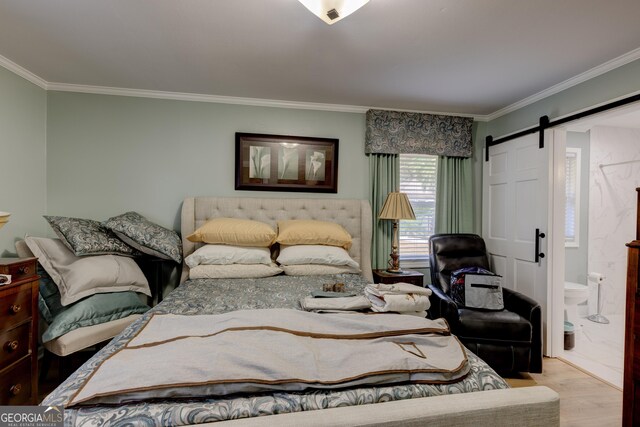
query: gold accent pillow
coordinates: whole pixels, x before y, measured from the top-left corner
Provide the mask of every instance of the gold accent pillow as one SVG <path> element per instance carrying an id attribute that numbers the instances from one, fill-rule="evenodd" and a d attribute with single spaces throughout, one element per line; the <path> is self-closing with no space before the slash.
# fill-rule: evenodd
<path id="1" fill-rule="evenodd" d="M 190 242 L 202 242 L 210 244 L 222 244 L 238 246 L 269 247 L 274 241 L 276 234 L 274 230 L 267 224 L 257 221 L 242 219 L 221 217 L 212 219 L 199 228 L 192 234 L 186 237 Z"/>
<path id="2" fill-rule="evenodd" d="M 351 235 L 340 225 L 335 223 L 315 220 L 286 220 L 284 221 L 278 221 L 278 235 L 276 241 L 282 245 L 318 245 L 337 246 L 342 247 L 347 250 L 351 247 L 352 241 Z"/>

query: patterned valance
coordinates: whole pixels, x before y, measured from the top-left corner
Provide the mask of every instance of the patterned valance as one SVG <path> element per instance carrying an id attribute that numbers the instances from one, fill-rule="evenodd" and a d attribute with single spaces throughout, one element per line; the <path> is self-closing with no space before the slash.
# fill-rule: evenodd
<path id="1" fill-rule="evenodd" d="M 378 110 L 369 110 L 366 114 L 366 126 L 365 153 L 390 154 L 427 154 L 454 157 L 472 157 L 472 129 L 473 119 L 462 117 Z"/>

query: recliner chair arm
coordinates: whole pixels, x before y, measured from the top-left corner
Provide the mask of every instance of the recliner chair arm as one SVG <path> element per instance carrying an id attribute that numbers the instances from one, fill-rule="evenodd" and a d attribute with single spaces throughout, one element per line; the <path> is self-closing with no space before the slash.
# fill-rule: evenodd
<path id="1" fill-rule="evenodd" d="M 503 294 L 505 309 L 516 313 L 529 321 L 532 326 L 532 340 L 530 364 L 529 372 L 538 373 L 542 373 L 542 314 L 540 305 L 534 300 L 525 295 L 507 288 L 503 288 Z"/>
<path id="2" fill-rule="evenodd" d="M 432 292 L 430 299 L 431 304 L 428 311 L 430 319 L 435 319 L 441 317 L 445 318 L 450 325 L 458 322 L 459 320 L 458 307 L 454 301 L 440 288 L 429 283 L 428 287 Z"/>
<path id="3" fill-rule="evenodd" d="M 505 309 L 518 314 L 529 321 L 535 320 L 531 316 L 538 316 L 534 312 L 538 309 L 539 312 L 540 307 L 538 303 L 534 300 L 521 293 L 507 288 L 503 288 L 503 296 Z"/>

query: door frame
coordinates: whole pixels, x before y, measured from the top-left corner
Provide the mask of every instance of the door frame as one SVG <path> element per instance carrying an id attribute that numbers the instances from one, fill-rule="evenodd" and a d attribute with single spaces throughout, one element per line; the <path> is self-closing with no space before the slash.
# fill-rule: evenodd
<path id="1" fill-rule="evenodd" d="M 549 235 L 548 248 L 549 254 L 547 296 L 547 336 L 546 341 L 547 347 L 546 356 L 555 357 L 561 356 L 564 350 L 564 294 L 565 260 L 565 205 L 566 201 L 565 178 L 566 134 L 566 128 L 558 127 L 549 130 L 551 147 L 550 151 L 549 184 L 549 208 L 548 213 Z"/>

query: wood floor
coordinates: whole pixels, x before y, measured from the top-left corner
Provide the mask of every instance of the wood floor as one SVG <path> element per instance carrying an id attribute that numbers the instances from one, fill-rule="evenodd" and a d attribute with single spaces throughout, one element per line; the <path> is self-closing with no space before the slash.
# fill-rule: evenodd
<path id="1" fill-rule="evenodd" d="M 544 385 L 556 391 L 560 396 L 560 414 L 561 426 L 591 427 L 622 426 L 622 392 L 615 388 L 586 374 L 579 370 L 557 359 L 551 359 L 545 358 L 543 365 L 543 374 L 530 374 L 538 385 Z"/>

